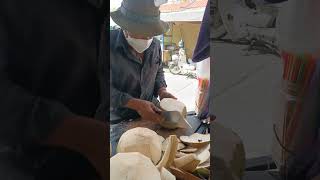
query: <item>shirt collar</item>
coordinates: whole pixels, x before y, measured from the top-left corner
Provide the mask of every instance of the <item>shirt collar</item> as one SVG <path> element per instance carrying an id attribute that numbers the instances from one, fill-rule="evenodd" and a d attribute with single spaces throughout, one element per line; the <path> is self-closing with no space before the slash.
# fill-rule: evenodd
<path id="1" fill-rule="evenodd" d="M 119 29 L 119 32 L 117 37 L 115 38 L 117 38 L 115 42 L 116 42 L 115 45 L 116 50 L 118 48 L 128 49 L 129 44 L 128 43 L 125 37 L 122 29 Z"/>

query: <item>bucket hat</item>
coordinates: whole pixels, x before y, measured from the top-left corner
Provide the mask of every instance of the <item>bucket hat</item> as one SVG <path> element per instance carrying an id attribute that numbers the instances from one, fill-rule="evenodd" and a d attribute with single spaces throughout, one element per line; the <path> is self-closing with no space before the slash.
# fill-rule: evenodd
<path id="1" fill-rule="evenodd" d="M 168 23 L 164 22 L 165 21 L 160 20 L 160 13 L 159 6 L 168 0 L 123 0 L 121 6 L 117 10 L 110 13 L 110 15 L 114 22 L 119 25 L 123 29 L 129 31 L 130 33 L 147 36 L 155 36 L 160 35 L 168 31 L 169 27 Z"/>

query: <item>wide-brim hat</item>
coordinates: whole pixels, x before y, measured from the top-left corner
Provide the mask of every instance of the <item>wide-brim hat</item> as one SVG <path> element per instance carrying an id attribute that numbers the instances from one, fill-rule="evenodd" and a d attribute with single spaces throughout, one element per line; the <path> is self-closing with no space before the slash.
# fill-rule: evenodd
<path id="1" fill-rule="evenodd" d="M 169 24 L 159 19 L 160 17 L 159 4 L 157 4 L 157 0 L 123 0 L 122 4 L 117 10 L 110 13 L 110 15 L 115 23 L 119 25 L 123 29 L 135 34 L 147 36 L 155 36 L 160 35 L 166 33 L 169 29 Z"/>

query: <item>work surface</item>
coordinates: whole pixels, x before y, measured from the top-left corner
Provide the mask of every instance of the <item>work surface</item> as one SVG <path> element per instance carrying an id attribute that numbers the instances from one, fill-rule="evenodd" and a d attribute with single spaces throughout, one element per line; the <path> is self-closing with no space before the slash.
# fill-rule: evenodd
<path id="1" fill-rule="evenodd" d="M 187 117 L 187 121 L 188 121 L 192 128 L 170 130 L 162 128 L 160 125 L 151 121 L 143 120 L 138 119 L 130 121 L 123 121 L 120 123 L 111 125 L 110 134 L 110 140 L 112 147 L 112 155 L 116 154 L 116 150 L 117 144 L 122 134 L 126 131 L 133 128 L 138 127 L 144 127 L 153 130 L 163 137 L 165 138 L 169 136 L 170 135 L 177 135 L 177 137 L 179 137 L 183 135 L 190 135 L 196 132 L 201 123 L 197 118 L 195 115 L 190 115 L 188 116 Z M 201 131 L 201 127 L 199 130 Z"/>
<path id="2" fill-rule="evenodd" d="M 184 135 L 190 135 L 196 132 L 201 123 L 199 119 L 197 119 L 197 117 L 193 115 L 189 115 L 191 116 L 187 116 L 187 120 L 191 126 L 193 128 L 182 129 L 182 128 L 171 130 L 163 128 L 158 124 L 151 121 L 142 120 L 138 119 L 137 120 L 129 121 L 125 123 L 122 123 L 121 126 L 125 126 L 121 128 L 123 128 L 127 130 L 130 129 L 137 127 L 145 127 L 155 131 L 157 133 L 165 138 L 173 134 L 179 136 L 177 137 Z"/>

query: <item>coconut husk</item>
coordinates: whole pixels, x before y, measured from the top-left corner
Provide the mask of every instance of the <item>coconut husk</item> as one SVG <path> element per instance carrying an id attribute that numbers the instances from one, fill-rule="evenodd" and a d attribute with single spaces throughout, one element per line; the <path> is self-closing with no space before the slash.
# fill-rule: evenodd
<path id="1" fill-rule="evenodd" d="M 167 146 L 168 146 L 169 138 L 169 137 L 165 139 L 162 144 L 162 151 L 165 151 Z M 180 150 L 185 148 L 186 146 L 182 143 L 178 141 L 178 145 L 177 150 Z M 177 140 L 179 140 L 178 137 Z"/>
<path id="2" fill-rule="evenodd" d="M 177 151 L 178 143 L 178 138 L 174 135 L 170 135 L 169 138 L 169 144 L 168 144 L 161 160 L 157 165 L 157 167 L 160 171 L 162 167 L 169 168 L 173 162 Z"/>
<path id="3" fill-rule="evenodd" d="M 178 158 L 174 159 L 174 163 L 175 167 L 179 168 L 180 169 L 185 171 L 190 172 L 192 173 L 197 167 L 199 165 L 200 161 L 195 154 L 188 154 L 188 155 Z"/>
<path id="4" fill-rule="evenodd" d="M 198 149 L 196 148 L 191 147 L 187 147 L 187 148 L 179 150 L 180 152 L 187 153 L 194 153 L 198 151 Z"/>
<path id="5" fill-rule="evenodd" d="M 161 180 L 176 180 L 176 177 L 169 171 L 165 168 L 163 167 L 160 172 L 161 178 Z"/>
<path id="6" fill-rule="evenodd" d="M 176 158 L 179 158 L 184 156 L 188 154 L 181 152 L 178 151 L 176 154 Z"/>
<path id="7" fill-rule="evenodd" d="M 201 148 L 209 144 L 210 142 L 210 134 L 203 134 L 195 133 L 190 136 L 180 136 L 180 139 L 183 143 L 188 145 L 189 146 L 197 148 Z"/>
<path id="8" fill-rule="evenodd" d="M 198 177 L 197 177 L 194 175 L 185 171 L 179 169 L 175 167 L 171 166 L 170 169 L 172 174 L 179 180 L 202 180 Z"/>

